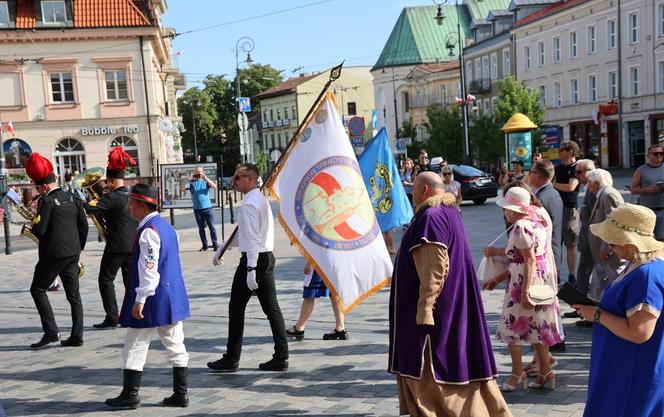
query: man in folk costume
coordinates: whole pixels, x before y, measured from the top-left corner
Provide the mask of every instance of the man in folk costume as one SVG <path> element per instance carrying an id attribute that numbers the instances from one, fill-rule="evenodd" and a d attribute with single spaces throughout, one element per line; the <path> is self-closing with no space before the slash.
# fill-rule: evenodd
<path id="1" fill-rule="evenodd" d="M 138 231 L 131 256 L 130 277 L 120 315 L 120 323 L 127 328 L 123 352 L 123 365 L 124 373 L 123 390 L 118 397 L 106 400 L 106 404 L 112 407 L 133 409 L 140 407 L 140 398 L 138 394 L 142 373 L 151 339 L 156 333 L 166 349 L 168 359 L 173 368 L 173 395 L 162 400 L 165 406 L 187 407 L 189 403 L 187 395 L 187 369 L 189 357 L 184 344 L 183 320 L 189 317 L 189 302 L 183 276 L 179 255 L 179 238 L 174 228 L 159 215 L 157 193 L 155 189 L 146 184 L 139 183 L 132 188 L 129 194 L 128 210 L 130 214 L 138 222 Z"/>
<path id="2" fill-rule="evenodd" d="M 40 349 L 59 340 L 58 328 L 46 291 L 59 274 L 71 308 L 72 322 L 71 336 L 60 343 L 64 346 L 83 346 L 83 308 L 79 290 L 78 265 L 80 253 L 85 246 L 88 230 L 87 219 L 81 203 L 70 194 L 61 189 L 58 185 L 51 162 L 34 151 L 28 160 L 26 168 L 27 174 L 34 182 L 41 197 L 38 204 L 37 212 L 32 225 L 32 232 L 39 240 L 38 250 L 39 258 L 35 269 L 30 291 L 40 316 L 44 334 L 40 341 L 31 345 L 32 349 Z"/>
<path id="3" fill-rule="evenodd" d="M 94 200 L 84 205 L 87 213 L 93 214 L 100 214 L 104 219 L 106 227 L 107 239 L 103 255 L 101 261 L 98 279 L 101 298 L 106 315 L 104 320 L 100 323 L 92 325 L 98 329 L 115 329 L 118 325 L 118 308 L 115 291 L 114 281 L 119 269 L 122 269 L 123 282 L 127 284 L 129 277 L 130 257 L 135 236 L 137 223 L 128 213 L 128 193 L 124 183 L 124 175 L 127 159 L 132 165 L 137 162 L 123 150 L 122 146 L 117 146 L 109 152 L 106 174 L 106 182 L 109 191 L 99 201 Z"/>
<path id="4" fill-rule="evenodd" d="M 426 172 L 418 175 L 414 183 L 413 199 L 417 209 L 413 220 L 404 235 L 396 258 L 390 298 L 390 333 L 389 372 L 396 374 L 401 414 L 416 416 L 512 416 L 495 381 L 496 368 L 477 281 L 464 225 L 453 195 L 445 193 L 442 181 L 436 173 Z"/>

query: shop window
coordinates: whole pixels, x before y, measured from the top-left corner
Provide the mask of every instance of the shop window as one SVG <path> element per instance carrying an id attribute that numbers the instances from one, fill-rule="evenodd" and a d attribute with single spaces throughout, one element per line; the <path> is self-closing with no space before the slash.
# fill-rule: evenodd
<path id="1" fill-rule="evenodd" d="M 138 162 L 138 147 L 136 142 L 133 138 L 125 136 L 120 136 L 113 139 L 110 143 L 109 150 L 117 146 L 122 146 L 126 153 L 130 155 L 134 159 Z"/>
<path id="2" fill-rule="evenodd" d="M 73 138 L 65 138 L 58 142 L 55 147 L 54 156 L 57 174 L 59 175 L 61 179 L 64 178 L 64 173 L 68 170 L 74 174 L 82 172 L 86 168 L 85 157 L 85 151 L 81 142 Z"/>

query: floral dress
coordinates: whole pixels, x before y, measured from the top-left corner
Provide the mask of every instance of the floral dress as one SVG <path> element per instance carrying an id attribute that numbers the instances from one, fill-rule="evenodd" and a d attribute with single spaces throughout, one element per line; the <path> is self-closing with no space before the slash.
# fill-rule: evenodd
<path id="1" fill-rule="evenodd" d="M 556 299 L 553 305 L 545 305 L 537 306 L 533 309 L 526 309 L 521 304 L 521 292 L 525 262 L 518 249 L 534 248 L 536 257 L 536 269 L 533 284 L 545 283 L 554 286 L 553 280 L 554 274 L 550 273 L 546 259 L 546 251 L 551 249 L 548 243 L 546 230 L 541 223 L 527 219 L 523 219 L 516 222 L 508 240 L 506 248 L 506 255 L 510 258 L 508 282 L 501 317 L 497 327 L 497 336 L 499 340 L 511 345 L 527 345 L 540 343 L 550 346 L 563 341 L 557 329 L 558 310 Z"/>

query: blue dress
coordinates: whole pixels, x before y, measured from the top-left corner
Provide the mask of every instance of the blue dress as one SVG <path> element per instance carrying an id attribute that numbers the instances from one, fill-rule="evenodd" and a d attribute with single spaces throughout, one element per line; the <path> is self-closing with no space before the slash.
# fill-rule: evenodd
<path id="1" fill-rule="evenodd" d="M 618 337 L 602 325 L 593 324 L 592 344 L 588 396 L 584 417 L 664 417 L 664 320 L 658 320 L 652 337 L 644 344 L 637 344 Z M 659 318 L 663 306 L 664 294 L 664 261 L 656 260 L 639 266 L 624 277 L 620 276 L 605 291 L 600 302 L 601 309 L 621 317 L 628 317 L 640 310 L 645 310 L 652 313 Z"/>
<path id="2" fill-rule="evenodd" d="M 311 280 L 308 286 L 303 286 L 303 298 L 312 298 L 329 297 L 330 293 L 329 289 L 326 287 L 324 282 L 318 273 L 314 270 Z"/>

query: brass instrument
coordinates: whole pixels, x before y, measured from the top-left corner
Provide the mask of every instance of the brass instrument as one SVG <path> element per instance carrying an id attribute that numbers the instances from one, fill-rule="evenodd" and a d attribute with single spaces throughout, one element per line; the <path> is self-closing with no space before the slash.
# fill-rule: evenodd
<path id="1" fill-rule="evenodd" d="M 103 187 L 101 181 L 105 171 L 100 167 L 86 169 L 78 175 L 72 182 L 73 187 L 80 190 L 87 189 L 91 197 L 87 204 L 94 206 L 96 205 L 103 195 Z M 101 238 L 106 242 L 107 234 L 104 220 L 101 215 L 87 213 L 92 220 Z"/>
<path id="2" fill-rule="evenodd" d="M 36 213 L 28 206 L 20 202 L 20 198 L 16 192 L 6 194 L 10 203 L 22 217 L 30 222 L 23 225 L 19 235 L 29 238 L 34 241 L 38 245 L 39 243 L 39 238 L 32 233 L 32 222 L 36 216 Z M 79 270 L 78 275 L 79 279 L 83 277 L 85 272 L 85 266 L 79 259 L 78 266 Z"/>

